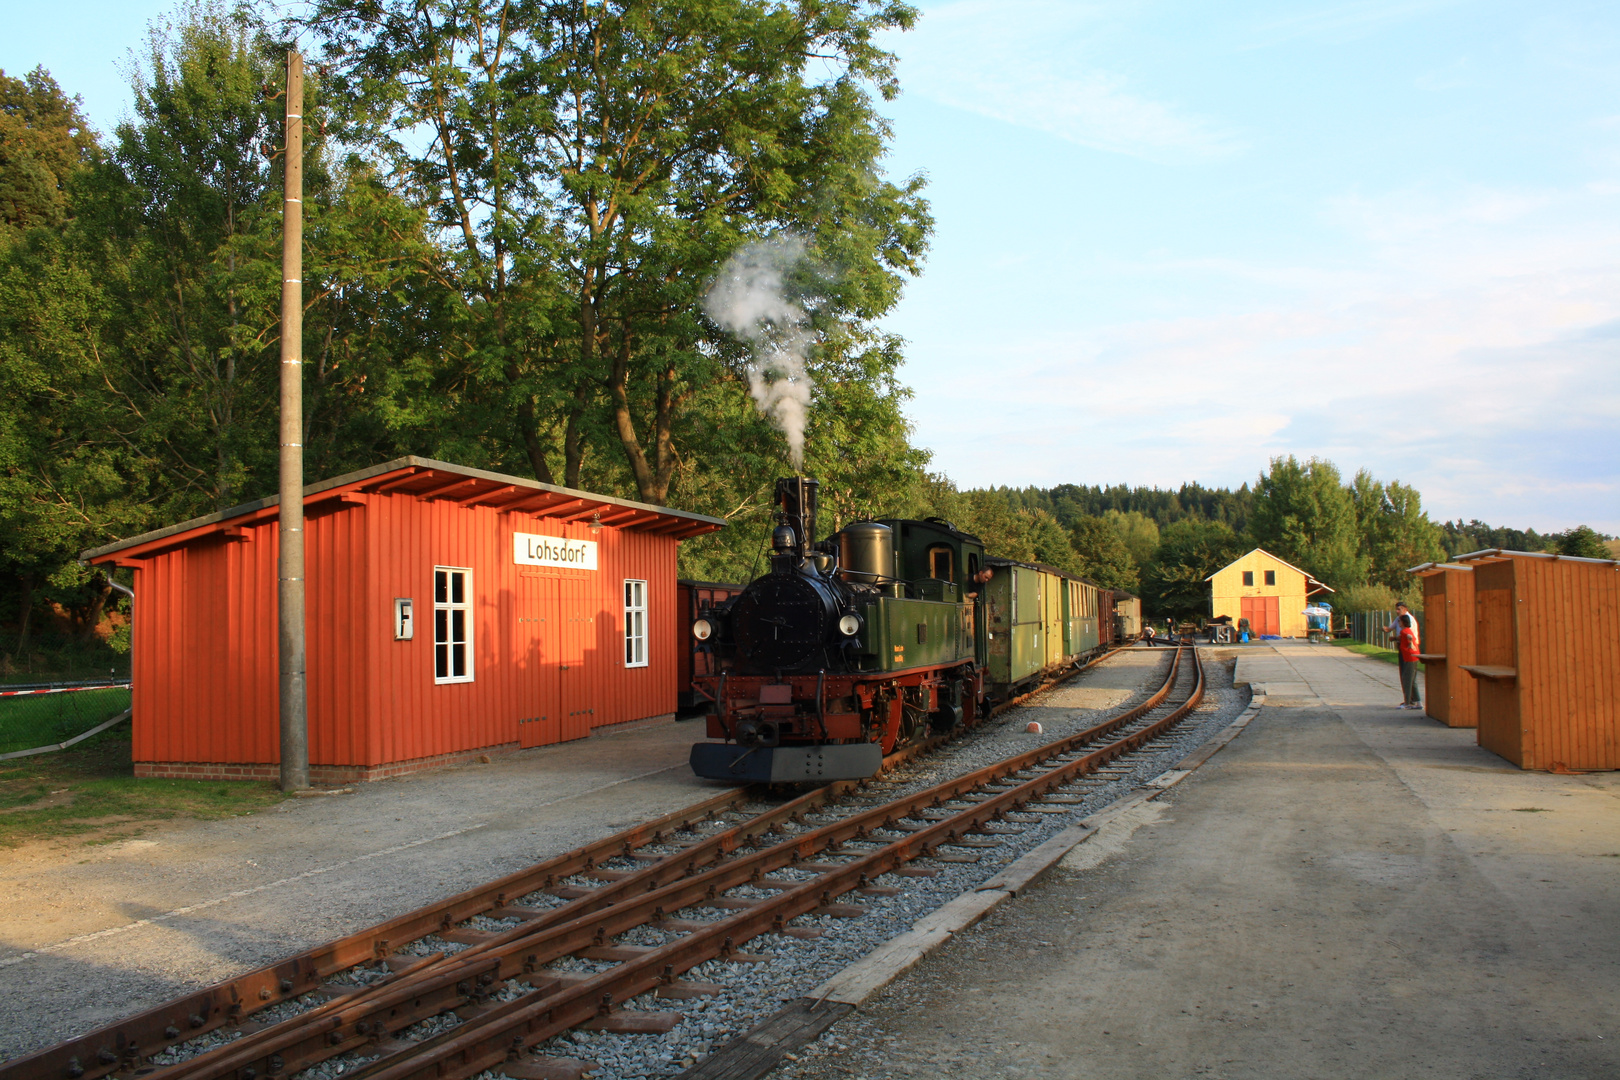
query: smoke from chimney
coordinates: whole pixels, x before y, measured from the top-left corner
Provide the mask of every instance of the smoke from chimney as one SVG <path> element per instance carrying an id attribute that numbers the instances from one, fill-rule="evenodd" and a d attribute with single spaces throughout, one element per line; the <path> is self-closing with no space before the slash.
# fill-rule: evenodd
<path id="1" fill-rule="evenodd" d="M 750 391 L 761 413 L 771 418 L 786 436 L 793 468 L 802 469 L 807 412 L 812 398 L 812 383 L 807 374 L 807 353 L 814 339 L 809 317 L 800 305 L 788 297 L 785 276 L 805 257 L 806 245 L 802 239 L 788 235 L 750 242 L 729 258 L 705 297 L 704 310 L 715 323 L 750 344 L 754 356 L 748 371 Z"/>

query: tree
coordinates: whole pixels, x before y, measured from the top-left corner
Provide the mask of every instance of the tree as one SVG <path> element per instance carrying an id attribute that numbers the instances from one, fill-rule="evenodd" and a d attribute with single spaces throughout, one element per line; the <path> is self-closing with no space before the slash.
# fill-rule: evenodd
<path id="1" fill-rule="evenodd" d="M 1375 480 L 1366 469 L 1358 471 L 1349 488 L 1355 511 L 1358 540 L 1358 554 L 1366 563 L 1369 583 L 1385 585 L 1399 595 L 1412 592 L 1410 568 L 1425 562 L 1439 561 L 1445 557 L 1440 530 L 1421 509 L 1421 497 L 1415 488 L 1393 481 L 1386 485 Z"/>
<path id="2" fill-rule="evenodd" d="M 1160 529 L 1158 524 L 1142 512 L 1134 510 L 1122 511 L 1111 509 L 1104 512 L 1102 518 L 1116 533 L 1137 566 L 1145 565 L 1152 560 L 1160 540 Z"/>
<path id="3" fill-rule="evenodd" d="M 1331 462 L 1314 458 L 1303 464 L 1292 455 L 1272 459 L 1270 470 L 1258 479 L 1249 526 L 1257 545 L 1301 567 L 1334 588 L 1365 582 L 1368 561 L 1359 553 L 1355 502 L 1349 489 L 1342 484 L 1339 471 Z"/>
<path id="4" fill-rule="evenodd" d="M 1603 537 L 1586 525 L 1581 525 L 1568 530 L 1557 537 L 1557 552 L 1564 555 L 1600 559 L 1610 559 L 1614 557 Z"/>
<path id="5" fill-rule="evenodd" d="M 1143 572 L 1143 603 L 1157 614 L 1189 619 L 1210 613 L 1210 585 L 1206 578 L 1241 554 L 1241 544 L 1231 527 L 1224 522 L 1184 519 L 1172 524 L 1164 530 L 1153 562 Z"/>
<path id="6" fill-rule="evenodd" d="M 57 226 L 37 226 L 0 252 L 0 393 L 17 408 L 0 411 L 0 567 L 15 572 L 27 594 L 35 583 L 49 583 L 57 600 L 81 593 L 85 582 L 63 569 L 81 549 L 275 491 L 280 275 L 280 181 L 256 148 L 279 130 L 279 103 L 266 100 L 264 86 L 281 82 L 277 48 L 250 11 L 205 4 L 184 8 L 175 23 L 154 28 L 136 80 L 136 115 L 119 129 L 113 152 L 95 156 L 65 187 L 71 199 Z M 358 163 L 334 162 L 316 134 L 306 161 L 306 463 L 316 475 L 338 472 L 410 449 L 430 451 L 457 438 L 460 429 L 444 421 L 455 395 L 434 385 L 431 319 L 438 301 L 417 267 L 429 264 L 416 216 Z"/>
<path id="7" fill-rule="evenodd" d="M 682 4 L 627 0 L 618 3 L 382 0 L 366 5 L 319 0 L 309 21 L 337 65 L 336 86 L 352 119 L 345 135 L 366 145 L 398 186 L 426 204 L 448 250 L 440 277 L 457 299 L 448 342 L 491 432 L 510 432 L 535 477 L 577 485 L 594 448 L 615 447 L 640 498 L 665 502 L 687 455 L 717 449 L 692 443 L 683 416 L 717 381 L 739 386 L 750 352 L 702 315 L 702 298 L 726 257 L 752 239 L 791 233 L 803 240 L 815 304 L 807 310 L 821 339 L 860 338 L 897 299 L 902 276 L 916 272 L 931 227 L 917 180 L 900 187 L 878 179 L 888 131 L 870 95 L 894 95 L 893 57 L 874 44 L 877 33 L 911 24 L 915 13 L 904 4 L 843 0 L 804 5 L 735 0 Z"/>
<path id="8" fill-rule="evenodd" d="M 1069 525 L 1070 542 L 1078 555 L 1080 575 L 1104 587 L 1136 592 L 1140 587 L 1139 567 L 1116 526 L 1106 518 L 1082 516 Z M 1153 535 L 1157 538 L 1157 527 Z"/>
<path id="9" fill-rule="evenodd" d="M 1551 538 L 1538 533 L 1534 529 L 1523 530 L 1501 527 L 1492 527 L 1477 519 L 1465 523 L 1460 519 L 1455 522 L 1445 521 L 1441 526 L 1441 542 L 1447 558 L 1486 549 L 1497 549 L 1534 552 L 1544 550 Z"/>
<path id="10" fill-rule="evenodd" d="M 69 182 L 100 155 L 97 140 L 82 114 L 82 100 L 68 97 L 42 66 L 20 79 L 7 76 L 0 70 L 0 247 L 15 241 L 30 228 L 61 226 L 69 216 Z"/>

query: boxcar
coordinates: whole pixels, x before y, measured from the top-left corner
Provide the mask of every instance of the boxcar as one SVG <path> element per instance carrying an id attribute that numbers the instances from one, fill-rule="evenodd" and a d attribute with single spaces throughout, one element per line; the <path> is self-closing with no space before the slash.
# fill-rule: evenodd
<path id="1" fill-rule="evenodd" d="M 1127 593 L 1116 591 L 1113 595 L 1114 601 L 1115 641 L 1121 643 L 1126 643 L 1140 636 L 1142 626 L 1141 603 L 1139 598 Z"/>
<path id="2" fill-rule="evenodd" d="M 739 594 L 745 588 L 742 584 L 705 582 L 683 579 L 677 581 L 677 601 L 675 608 L 674 640 L 678 643 L 677 656 L 677 704 L 680 711 L 691 711 L 706 701 L 693 689 L 693 677 L 714 673 L 715 657 L 691 634 L 692 623 L 703 609 L 719 606 Z"/>

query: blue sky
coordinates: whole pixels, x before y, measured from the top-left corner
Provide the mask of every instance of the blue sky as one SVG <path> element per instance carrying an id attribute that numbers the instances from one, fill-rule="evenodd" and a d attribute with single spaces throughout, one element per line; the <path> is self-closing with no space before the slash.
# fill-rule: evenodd
<path id="1" fill-rule="evenodd" d="M 918 439 L 958 484 L 1116 483 L 1233 485 L 1253 480 L 1274 454 L 1316 455 L 1418 486 L 1432 515 L 1552 530 L 1582 523 L 1620 534 L 1620 6 L 1582 3 L 1409 2 L 1176 4 L 961 0 L 925 4 L 916 31 L 894 36 L 904 95 L 889 107 L 895 130 L 893 173 L 926 172 L 938 227 L 927 269 L 888 321 L 905 338 Z M 120 65 L 167 3 L 77 3 L 70 35 L 48 8 L 14 12 L 0 50 L 0 67 L 15 74 L 43 62 L 107 130 L 128 106 Z"/>

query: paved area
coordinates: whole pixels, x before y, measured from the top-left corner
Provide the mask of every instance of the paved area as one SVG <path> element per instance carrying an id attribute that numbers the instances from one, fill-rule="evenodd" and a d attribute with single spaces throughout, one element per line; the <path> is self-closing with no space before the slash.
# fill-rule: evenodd
<path id="1" fill-rule="evenodd" d="M 1620 1076 L 1620 774 L 1527 774 L 1473 744 L 1473 734 L 1400 709 L 1395 667 L 1329 646 L 1283 644 L 1239 649 L 1238 679 L 1266 688 L 1269 702 L 1242 736 L 1164 797 L 1139 807 L 1070 855 L 1040 884 L 928 958 L 778 1074 L 789 1078 L 938 1076 L 1091 1078 L 1256 1077 L 1594 1078 Z"/>
<path id="2" fill-rule="evenodd" d="M 704 738 L 700 721 L 682 721 L 604 732 L 586 740 L 499 756 L 492 761 L 356 786 L 352 794 L 291 800 L 273 810 L 231 820 L 157 827 L 136 839 L 105 846 L 38 844 L 5 851 L 0 869 L 0 1060 L 22 1053 L 452 894 L 716 793 L 727 786 L 694 778 L 686 762 L 691 742 Z"/>

